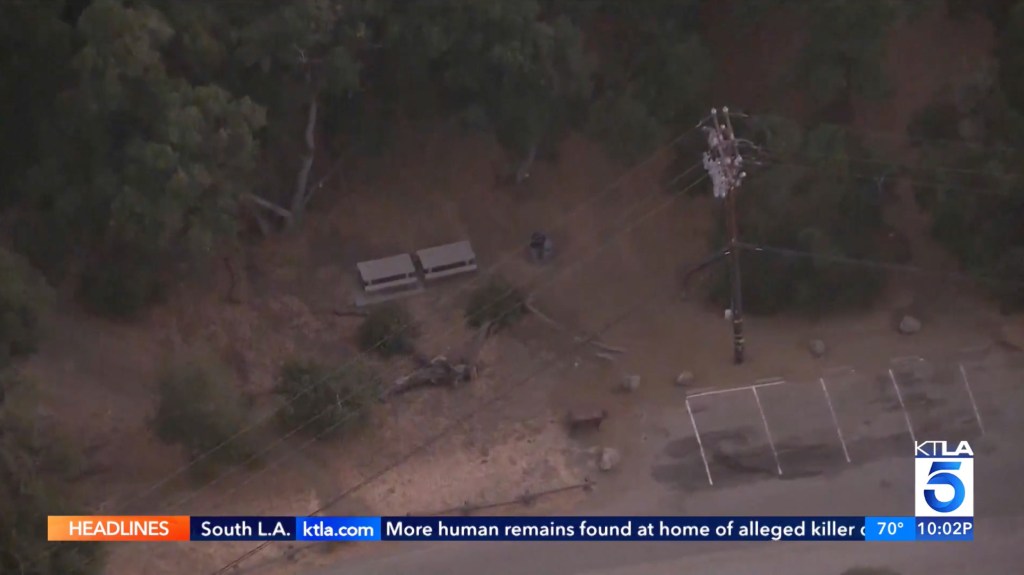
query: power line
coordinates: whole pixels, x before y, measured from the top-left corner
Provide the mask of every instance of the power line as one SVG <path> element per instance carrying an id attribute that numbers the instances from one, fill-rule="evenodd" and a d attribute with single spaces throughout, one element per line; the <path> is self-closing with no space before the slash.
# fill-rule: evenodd
<path id="1" fill-rule="evenodd" d="M 147 496 L 189 470 L 202 461 L 265 422 L 325 380 L 325 378 L 309 385 L 271 413 L 246 426 L 214 447 L 205 451 L 149 487 L 120 505 L 125 507 Z M 629 176 L 651 162 L 666 151 L 670 150 L 687 136 L 702 127 L 708 117 L 704 117 L 695 126 L 683 132 L 667 143 L 661 146 L 645 159 L 627 170 L 606 187 L 601 193 L 589 197 L 569 210 L 561 220 L 563 224 L 585 207 L 617 189 L 619 184 Z M 446 298 L 442 298 L 438 301 L 446 301 L 487 277 L 502 265 L 518 255 L 525 248 L 529 248 L 529 241 L 507 252 L 486 272 L 480 274 L 480 278 L 466 284 Z M 358 353 L 335 371 L 333 375 L 352 364 L 397 336 L 403 334 L 415 324 L 411 322 L 402 326 L 392 334 L 383 338 L 368 350 Z M 485 309 L 494 307 L 502 303 L 505 297 L 511 296 L 515 288 L 510 288 Z M 699 163 L 690 169 L 697 169 Z"/>
<path id="2" fill-rule="evenodd" d="M 1024 147 L 1004 144 L 984 144 L 961 139 L 926 137 L 912 137 L 906 133 L 864 128 L 856 128 L 846 124 L 823 122 L 816 122 L 809 127 L 826 127 L 837 128 L 856 133 L 881 139 L 886 139 L 903 143 L 909 143 L 913 141 L 938 143 L 943 144 L 951 144 L 974 151 L 997 150 L 1016 153 L 1024 153 Z M 802 122 L 782 115 L 770 114 L 753 114 L 739 113 L 733 112 L 734 117 L 746 119 L 758 119 L 781 120 L 803 126 Z"/>
<path id="3" fill-rule="evenodd" d="M 478 406 L 446 425 L 441 430 L 413 448 L 410 452 L 350 487 L 344 490 L 314 511 L 309 516 L 315 516 L 334 506 L 349 495 L 372 483 L 431 447 L 450 433 L 465 424 L 478 414 L 532 382 L 540 375 L 557 366 L 561 360 L 588 344 L 588 341 L 579 341 L 567 352 L 555 357 L 525 377 L 508 386 L 500 393 L 482 402 Z M 622 312 L 597 331 L 595 335 L 600 336 L 630 316 L 639 309 L 653 301 L 651 297 L 658 290 L 652 290 L 637 299 Z M 223 575 L 271 545 L 273 541 L 266 541 L 241 555 L 214 572 L 213 575 Z"/>
<path id="4" fill-rule="evenodd" d="M 908 172 L 947 172 L 968 175 L 976 175 L 993 178 L 999 178 L 1007 182 L 1011 182 L 1015 179 L 1024 177 L 1024 174 L 1011 173 L 1007 174 L 999 174 L 976 169 L 945 166 L 914 165 L 902 162 L 896 162 L 874 158 L 868 158 L 846 154 L 822 155 L 815 155 L 807 153 L 793 155 L 811 160 L 825 161 L 830 160 L 846 160 L 851 162 L 882 165 L 893 170 L 902 170 Z M 784 159 L 786 157 L 770 155 L 771 158 Z"/>
<path id="5" fill-rule="evenodd" d="M 954 272 L 930 269 L 907 264 L 899 264 L 875 260 L 823 254 L 809 251 L 743 242 L 736 244 L 745 251 L 752 252 L 770 253 L 782 256 L 807 259 L 893 271 L 921 274 L 955 280 L 972 281 L 988 284 L 1024 288 L 1024 281 L 998 277 L 978 275 L 961 272 Z"/>
<path id="6" fill-rule="evenodd" d="M 529 297 L 535 296 L 581 267 L 602 253 L 624 234 L 632 230 L 645 221 L 668 207 L 686 191 L 703 182 L 708 176 L 702 176 L 682 190 L 680 194 L 675 194 L 664 200 L 609 236 L 585 257 L 577 260 L 547 281 L 531 290 Z M 176 507 L 194 499 L 199 493 L 215 484 L 228 474 L 226 473 L 196 489 L 183 499 L 175 503 L 172 507 Z M 326 411 L 312 418 L 287 434 L 283 437 L 277 439 L 258 455 L 265 453 L 277 445 L 282 443 L 314 420 L 319 419 Z M 337 428 L 354 417 L 354 414 L 340 419 L 332 424 L 319 435 L 322 436 Z M 233 492 L 267 470 L 273 467 L 276 463 L 252 473 L 244 482 L 231 491 Z M 312 437 L 299 446 L 299 450 L 305 449 L 319 438 Z M 245 467 L 247 461 L 234 468 L 236 471 Z M 506 310 L 503 315 L 510 313 L 514 310 Z M 257 456 L 251 457 L 250 461 L 256 461 Z"/>
<path id="7" fill-rule="evenodd" d="M 1000 196 L 1014 198 L 1022 196 L 1009 190 L 994 189 L 981 187 L 971 187 L 944 182 L 933 182 L 923 181 L 910 176 L 898 175 L 897 178 L 910 183 L 916 187 L 931 188 L 955 192 L 963 192 L 982 195 Z M 821 168 L 815 165 L 773 160 L 769 163 L 763 164 L 761 166 L 788 166 L 812 170 Z M 847 170 L 843 172 L 853 178 L 871 181 L 878 183 L 879 175 L 871 175 Z"/>

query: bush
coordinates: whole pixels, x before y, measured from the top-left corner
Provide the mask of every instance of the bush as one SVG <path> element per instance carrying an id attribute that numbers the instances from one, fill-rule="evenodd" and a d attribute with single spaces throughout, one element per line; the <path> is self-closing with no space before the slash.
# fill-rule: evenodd
<path id="1" fill-rule="evenodd" d="M 360 348 L 368 352 L 373 351 L 386 357 L 401 354 L 411 353 L 413 349 L 412 339 L 418 335 L 418 331 L 408 310 L 402 305 L 395 303 L 388 303 L 372 308 L 360 326 L 357 335 Z"/>
<path id="2" fill-rule="evenodd" d="M 288 432 L 297 431 L 317 438 L 338 437 L 364 421 L 372 402 L 377 396 L 381 383 L 379 375 L 367 365 L 359 362 L 347 364 L 335 370 L 311 361 L 291 360 L 282 365 L 274 391 L 286 401 L 280 412 L 280 419 Z"/>
<path id="3" fill-rule="evenodd" d="M 14 358 L 31 354 L 36 350 L 41 331 L 41 317 L 52 303 L 52 293 L 45 281 L 21 257 L 0 248 L 0 368 L 5 367 Z"/>
<path id="4" fill-rule="evenodd" d="M 1018 246 L 1009 249 L 1000 259 L 996 267 L 997 275 L 1003 283 L 996 288 L 1002 310 L 1007 313 L 1013 313 L 1024 310 L 1024 246 Z"/>
<path id="5" fill-rule="evenodd" d="M 156 254 L 133 248 L 119 248 L 87 267 L 81 275 L 78 293 L 83 303 L 93 311 L 109 317 L 128 318 L 160 300 L 163 295 L 163 259 Z"/>
<path id="6" fill-rule="evenodd" d="M 495 277 L 471 293 L 465 312 L 466 322 L 472 327 L 478 328 L 488 323 L 497 328 L 510 326 L 523 317 L 527 310 L 523 293 L 500 277 Z"/>
<path id="7" fill-rule="evenodd" d="M 210 362 L 187 361 L 166 368 L 158 379 L 159 404 L 153 423 L 156 434 L 161 441 L 181 446 L 190 460 L 195 461 L 208 452 L 207 460 L 212 465 L 247 461 L 254 452 L 248 436 L 243 431 L 247 423 L 246 407 L 242 396 L 234 386 L 228 371 L 218 363 Z"/>
<path id="8" fill-rule="evenodd" d="M 46 543 L 47 515 L 74 515 L 83 512 L 67 498 L 77 465 L 67 457 L 75 452 L 66 439 L 38 425 L 32 386 L 8 372 L 0 373 L 0 461 L 0 573 L 23 573 L 37 575 L 93 575 L 103 571 L 102 548 L 94 543 Z"/>
<path id="9" fill-rule="evenodd" d="M 912 145 L 918 146 L 929 140 L 958 140 L 960 137 L 958 124 L 961 116 L 955 104 L 940 101 L 931 103 L 914 115 L 907 127 L 907 133 Z"/>

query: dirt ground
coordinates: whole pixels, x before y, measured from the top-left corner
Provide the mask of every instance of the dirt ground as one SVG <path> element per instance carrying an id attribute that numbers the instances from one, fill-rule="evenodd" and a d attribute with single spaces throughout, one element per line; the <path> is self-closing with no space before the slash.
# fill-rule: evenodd
<path id="1" fill-rule="evenodd" d="M 299 515 L 314 511 L 345 490 L 374 479 L 326 511 L 331 514 L 405 514 L 502 501 L 591 479 L 601 481 L 596 492 L 604 502 L 648 472 L 630 472 L 629 459 L 645 452 L 651 434 L 673 433 L 666 406 L 681 406 L 684 392 L 672 384 L 680 370 L 693 370 L 701 387 L 747 385 L 761 378 L 812 379 L 826 366 L 853 365 L 869 369 L 897 356 L 991 343 L 1003 321 L 971 292 L 896 278 L 889 298 L 869 313 L 817 322 L 790 318 L 748 320 L 749 362 L 732 366 L 729 327 L 718 310 L 678 297 L 677 274 L 681 264 L 701 258 L 713 219 L 709 199 L 672 198 L 657 188 L 671 159 L 665 152 L 609 188 L 624 170 L 591 143 L 574 136 L 563 144 L 557 163 L 540 163 L 523 189 L 495 188 L 494 167 L 503 156 L 490 137 L 464 134 L 450 125 L 408 130 L 389 157 L 352 166 L 344 186 L 323 195 L 302 233 L 257 246 L 235 262 L 246 272 L 241 304 L 226 302 L 227 273 L 201 283 L 185 279 L 171 300 L 142 321 L 122 326 L 69 312 L 58 315 L 51 338 L 26 369 L 51 392 L 43 415 L 58 419 L 96 463 L 80 488 L 105 513 Z M 564 334 L 535 316 L 488 341 L 481 354 L 482 376 L 464 389 L 416 392 L 377 408 L 370 427 L 338 444 L 310 444 L 298 438 L 270 446 L 262 471 L 229 474 L 207 487 L 180 477 L 152 491 L 148 488 L 182 467 L 181 455 L 156 441 L 146 426 L 153 409 L 155 373 L 175 352 L 199 347 L 216 350 L 233 369 L 240 385 L 254 394 L 270 389 L 279 362 L 298 354 L 336 363 L 351 358 L 357 320 L 331 314 L 353 300 L 355 262 L 461 239 L 471 239 L 483 269 L 494 269 L 534 293 L 537 305 L 571 330 Z M 922 20 L 893 35 L 889 72 L 897 92 L 883 103 L 858 102 L 857 128 L 901 135 L 912 112 L 927 103 L 935 92 L 989 52 L 990 32 L 978 22 L 952 23 L 936 16 Z M 768 28 L 734 43 L 715 30 L 710 36 L 720 47 L 717 98 L 751 109 L 776 84 L 776 73 L 795 49 Z M 254 546 L 247 544 L 111 545 L 110 574 L 209 572 Z M 474 335 L 462 325 L 462 304 L 479 277 L 454 280 L 408 300 L 422 331 L 419 346 L 426 355 L 455 353 Z M 927 242 L 926 223 L 905 192 L 888 216 L 912 238 L 915 262 L 932 267 L 951 265 Z M 602 433 L 581 441 L 568 438 L 560 422 L 566 408 L 600 405 L 611 413 Z M 546 230 L 555 240 L 559 257 L 547 267 L 527 263 L 523 247 L 534 230 Z M 572 334 L 603 332 L 601 340 L 628 350 L 614 363 L 596 357 L 591 347 L 578 345 Z M 590 448 L 605 445 L 621 449 L 625 460 L 622 471 L 602 476 Z M 908 309 L 923 319 L 926 329 L 911 339 L 894 333 L 893 320 Z M 440 432 L 449 432 L 398 468 L 378 476 L 385 466 Z M 573 493 L 539 501 L 533 510 L 568 509 L 585 496 Z M 641 375 L 641 388 L 629 395 L 613 391 L 624 373 Z M 825 360 L 813 360 L 805 346 L 810 338 L 823 338 L 831 350 Z M 252 566 L 286 554 L 287 546 L 271 546 Z M 388 378 L 400 374 L 408 364 L 381 365 Z M 897 135 L 892 153 L 904 153 Z"/>

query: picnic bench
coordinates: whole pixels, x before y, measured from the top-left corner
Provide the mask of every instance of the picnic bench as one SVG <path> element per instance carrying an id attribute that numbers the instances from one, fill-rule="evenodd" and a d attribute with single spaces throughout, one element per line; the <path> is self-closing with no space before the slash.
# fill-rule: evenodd
<path id="1" fill-rule="evenodd" d="M 402 254 L 384 258 L 356 263 L 365 293 L 371 293 L 417 285 L 419 281 L 414 263 L 409 254 Z"/>
<path id="2" fill-rule="evenodd" d="M 468 240 L 423 249 L 416 252 L 416 256 L 422 268 L 426 280 L 438 279 L 458 274 L 471 272 L 477 270 L 476 256 Z"/>

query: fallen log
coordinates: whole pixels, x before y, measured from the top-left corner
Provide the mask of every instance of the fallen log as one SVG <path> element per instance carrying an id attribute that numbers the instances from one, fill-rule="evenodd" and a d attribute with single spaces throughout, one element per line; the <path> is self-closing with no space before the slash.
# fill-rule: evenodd
<path id="1" fill-rule="evenodd" d="M 453 387 L 465 382 L 471 381 L 476 376 L 476 369 L 474 365 L 466 363 L 458 364 L 452 364 L 444 356 L 437 356 L 426 365 L 405 376 L 399 378 L 386 390 L 381 395 L 381 400 L 386 401 L 395 395 L 399 395 L 421 387 Z"/>
<path id="2" fill-rule="evenodd" d="M 541 311 L 529 300 L 524 302 L 524 306 L 530 313 L 535 315 L 543 321 L 561 331 L 569 331 L 565 327 Z"/>

